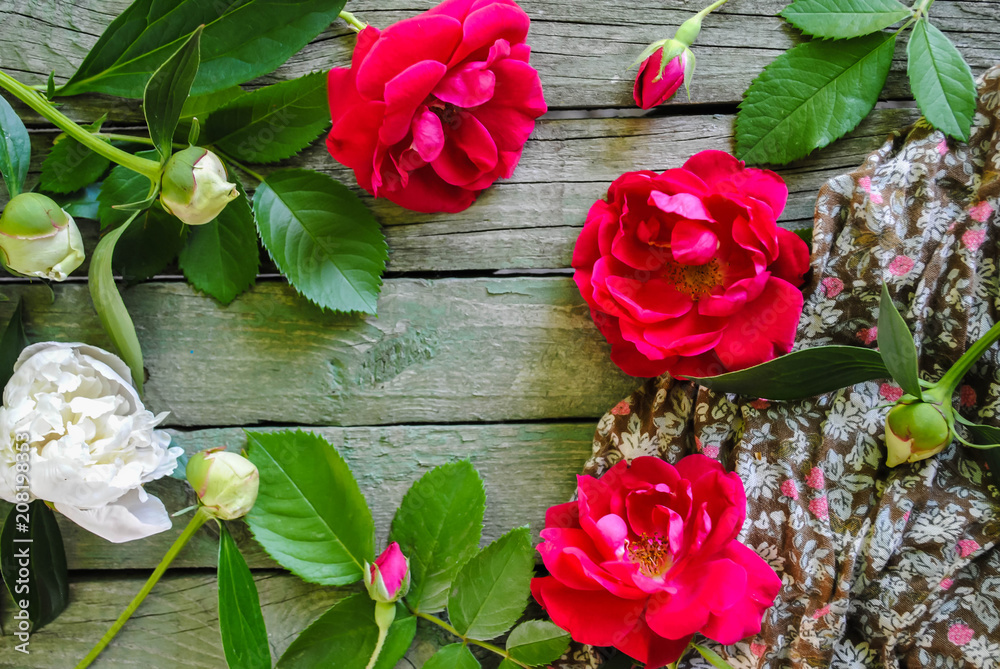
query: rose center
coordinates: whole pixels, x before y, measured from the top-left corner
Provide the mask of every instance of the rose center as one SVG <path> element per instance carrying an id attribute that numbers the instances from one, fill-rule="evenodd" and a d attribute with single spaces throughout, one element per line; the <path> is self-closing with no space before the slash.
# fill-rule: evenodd
<path id="1" fill-rule="evenodd" d="M 456 127 L 460 121 L 459 110 L 455 105 L 435 99 L 428 104 L 428 108 L 438 116 L 443 126 L 452 127 Z"/>
<path id="2" fill-rule="evenodd" d="M 722 264 L 716 257 L 703 265 L 687 265 L 668 260 L 662 270 L 662 275 L 664 279 L 673 284 L 678 291 L 687 295 L 694 300 L 710 295 L 713 290 L 722 284 L 723 278 Z"/>
<path id="3" fill-rule="evenodd" d="M 649 535 L 644 533 L 637 540 L 628 542 L 627 550 L 630 560 L 639 566 L 640 572 L 647 576 L 655 578 L 661 576 L 667 572 L 673 564 L 668 542 L 659 534 Z"/>

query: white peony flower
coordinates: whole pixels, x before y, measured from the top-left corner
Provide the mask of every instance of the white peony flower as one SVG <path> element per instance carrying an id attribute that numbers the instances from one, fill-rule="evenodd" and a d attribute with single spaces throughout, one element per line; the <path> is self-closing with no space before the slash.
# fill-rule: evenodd
<path id="1" fill-rule="evenodd" d="M 154 429 L 168 414 L 154 415 L 146 409 L 132 385 L 129 368 L 120 358 L 99 348 L 77 343 L 46 342 L 29 346 L 20 354 L 3 395 L 3 406 L 0 410 L 0 497 L 8 501 L 25 501 L 15 497 L 25 484 L 16 476 L 26 474 L 29 499 L 41 499 L 54 504 L 54 508 L 82 527 L 116 544 L 138 539 L 170 529 L 171 521 L 162 502 L 143 491 L 142 484 L 171 474 L 183 449 L 171 446 L 168 432 Z M 27 472 L 16 470 L 16 450 L 26 437 L 30 456 Z"/>

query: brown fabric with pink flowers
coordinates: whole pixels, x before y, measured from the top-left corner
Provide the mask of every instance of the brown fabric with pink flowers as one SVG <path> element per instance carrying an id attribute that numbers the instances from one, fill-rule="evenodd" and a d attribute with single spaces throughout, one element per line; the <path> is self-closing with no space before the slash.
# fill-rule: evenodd
<path id="1" fill-rule="evenodd" d="M 892 382 L 870 382 L 804 401 L 780 403 L 718 395 L 690 383 L 663 377 L 651 380 L 601 418 L 585 474 L 600 475 L 620 459 L 655 454 L 672 462 L 695 451 L 720 459 L 743 478 L 749 500 L 747 521 L 739 538 L 773 565 L 784 585 L 758 636 L 725 648 L 709 642 L 733 667 L 998 667 L 1000 662 L 1000 550 L 993 550 L 1000 533 L 999 484 L 973 451 L 953 445 L 930 460 L 887 469 L 883 439 L 885 412 L 902 393 Z M 956 143 L 921 122 L 893 136 L 855 172 L 831 180 L 819 193 L 814 230 L 813 270 L 798 331 L 797 349 L 825 344 L 874 345 L 880 287 L 884 281 L 917 337 L 922 374 L 934 380 L 998 320 L 1000 228 L 1000 70 L 997 66 L 980 80 L 980 102 L 970 143 Z M 1000 426 L 1000 357 L 995 346 L 965 380 L 958 402 L 965 417 Z M 561 667 L 594 667 L 599 663 L 591 649 L 574 649 Z M 680 664 L 686 667 L 710 667 L 692 652 Z"/>

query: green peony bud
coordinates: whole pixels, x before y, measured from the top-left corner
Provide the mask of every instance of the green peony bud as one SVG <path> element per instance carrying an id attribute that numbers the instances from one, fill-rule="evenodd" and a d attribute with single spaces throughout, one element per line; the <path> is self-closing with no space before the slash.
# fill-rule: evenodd
<path id="1" fill-rule="evenodd" d="M 220 450 L 208 450 L 197 454 L 190 458 L 186 468 L 186 474 L 188 481 L 195 490 L 201 505 L 217 518 L 227 520 L 239 518 L 247 514 L 253 506 L 257 498 L 259 486 L 259 474 L 255 465 L 241 455 Z"/>
<path id="2" fill-rule="evenodd" d="M 887 465 L 893 467 L 905 462 L 914 462 L 928 458 L 940 452 L 952 442 L 953 419 L 951 407 L 944 403 L 923 402 L 914 400 L 910 402 L 901 401 L 887 414 L 885 437 L 888 452 Z"/>
<path id="3" fill-rule="evenodd" d="M 229 203 L 239 195 L 235 185 L 227 181 L 228 176 L 224 165 L 215 154 L 201 147 L 192 146 L 172 155 L 165 166 L 162 178 L 160 200 L 164 209 L 188 225 L 200 225 L 208 223 L 215 219 Z"/>
<path id="4" fill-rule="evenodd" d="M 6 267 L 17 274 L 59 281 L 65 280 L 71 272 L 80 266 L 85 258 L 82 238 L 73 218 L 48 197 L 35 193 L 21 193 L 11 200 L 0 215 L 0 247 Z"/>

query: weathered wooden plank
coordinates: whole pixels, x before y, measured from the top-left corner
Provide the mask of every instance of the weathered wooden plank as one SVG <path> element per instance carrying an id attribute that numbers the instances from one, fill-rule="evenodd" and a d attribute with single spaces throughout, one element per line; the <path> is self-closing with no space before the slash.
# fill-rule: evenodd
<path id="1" fill-rule="evenodd" d="M 385 545 L 392 517 L 409 486 L 431 467 L 468 458 L 484 478 L 488 499 L 483 542 L 492 541 L 513 527 L 529 525 L 536 540 L 543 523 L 546 508 L 569 499 L 575 487 L 575 478 L 591 451 L 595 422 L 578 423 L 322 428 L 314 430 L 333 444 L 349 463 L 373 512 L 379 545 Z M 145 540 L 115 545 L 83 530 L 59 516 L 70 570 L 152 569 L 184 527 L 188 517 L 175 518 L 173 529 Z M 238 452 L 247 443 L 241 428 L 173 432 L 174 443 L 183 447 L 190 454 L 217 446 Z M 211 523 L 196 535 L 173 564 L 182 568 L 212 567 L 217 563 L 218 533 Z M 159 497 L 171 513 L 196 503 L 193 493 L 184 480 L 166 479 L 147 485 L 149 492 Z M 241 521 L 228 524 L 252 568 L 276 567 Z M 0 518 L 5 517 L 9 506 L 0 502 Z"/>
<path id="2" fill-rule="evenodd" d="M 533 19 L 530 41 L 551 108 L 632 107 L 631 89 L 634 72 L 625 69 L 647 43 L 672 35 L 678 25 L 705 4 L 702 0 L 639 0 L 627 3 L 604 0 L 588 2 L 560 2 L 556 0 L 524 0 L 521 4 Z M 53 69 L 59 82 L 67 79 L 109 22 L 130 3 L 126 0 L 88 0 L 84 2 L 56 2 L 41 0 L 8 0 L 0 10 L 0 66 L 23 77 L 28 83 L 42 84 Z M 692 103 L 736 104 L 751 81 L 772 58 L 799 40 L 796 31 L 775 16 L 788 2 L 777 0 L 750 3 L 745 0 L 720 9 L 705 25 L 697 45 L 698 75 L 692 91 Z M 1000 60 L 1000 45 L 987 37 L 1000 31 L 1000 4 L 994 0 L 938 0 L 930 12 L 935 21 L 957 45 L 977 73 Z M 353 33 L 339 21 L 263 83 L 347 63 L 354 44 Z M 347 8 L 374 25 L 384 26 L 435 5 L 435 0 L 352 0 Z M 901 47 L 885 95 L 892 100 L 909 96 Z M 80 114 L 106 104 L 106 100 L 91 98 L 75 101 L 69 111 Z M 115 118 L 141 119 L 137 105 L 126 105 L 131 111 Z M 672 104 L 687 104 L 686 96 L 679 96 Z"/>
<path id="3" fill-rule="evenodd" d="M 187 669 L 218 669 L 227 667 L 218 627 L 216 578 L 211 572 L 180 575 L 169 571 L 93 666 L 97 669 L 114 667 L 148 669 L 183 667 Z M 13 605 L 5 594 L 2 619 L 5 633 L 0 639 L 0 666 L 10 669 L 67 669 L 81 660 L 122 611 L 144 582 L 145 575 L 119 575 L 114 576 L 92 575 L 71 579 L 69 606 L 56 621 L 30 637 L 26 655 L 14 650 L 19 641 L 13 634 Z M 333 604 L 357 590 L 349 588 L 325 588 L 304 583 L 292 575 L 275 572 L 256 572 L 255 576 L 273 658 L 277 659 L 304 628 Z M 396 669 L 411 669 L 422 664 L 436 649 L 449 642 L 436 626 L 420 624 L 415 642 Z"/>
<path id="4" fill-rule="evenodd" d="M 386 201 L 363 196 L 384 226 L 390 246 L 390 272 L 425 272 L 496 269 L 547 269 L 568 267 L 577 235 L 593 202 L 604 195 L 610 182 L 625 171 L 640 169 L 662 170 L 679 166 L 691 155 L 705 149 L 731 150 L 733 117 L 728 115 L 542 121 L 526 147 L 520 164 L 512 179 L 496 183 L 470 210 L 457 214 L 417 214 Z M 825 180 L 856 167 L 889 133 L 911 123 L 918 115 L 913 109 L 881 109 L 874 113 L 845 139 L 808 158 L 777 170 L 787 181 L 791 196 L 780 223 L 790 228 L 811 227 L 816 193 Z M 295 164 L 323 171 L 358 189 L 352 173 L 334 163 L 321 143 L 302 154 Z M 54 133 L 33 133 L 35 171 L 50 149 Z M 88 250 L 96 244 L 97 225 L 83 224 Z M 277 271 L 264 255 L 263 273 Z M 86 264 L 76 274 L 86 275 Z"/>

